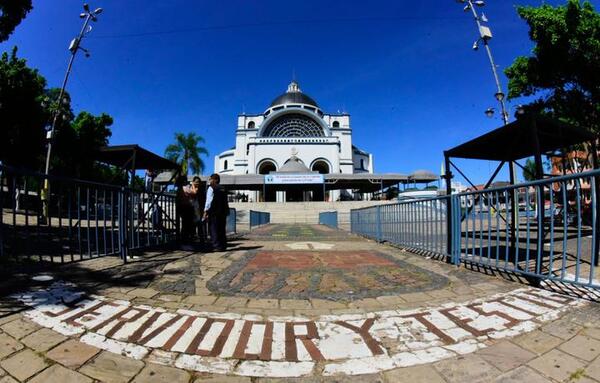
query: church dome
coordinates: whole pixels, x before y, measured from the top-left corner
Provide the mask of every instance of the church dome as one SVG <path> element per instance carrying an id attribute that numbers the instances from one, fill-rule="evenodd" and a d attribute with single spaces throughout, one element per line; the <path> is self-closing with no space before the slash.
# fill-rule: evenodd
<path id="1" fill-rule="evenodd" d="M 318 107 L 317 102 L 301 91 L 296 81 L 292 81 L 289 85 L 287 91 L 283 94 L 274 99 L 270 106 L 271 107 L 278 105 L 293 104 L 305 104 L 313 106 Z"/>

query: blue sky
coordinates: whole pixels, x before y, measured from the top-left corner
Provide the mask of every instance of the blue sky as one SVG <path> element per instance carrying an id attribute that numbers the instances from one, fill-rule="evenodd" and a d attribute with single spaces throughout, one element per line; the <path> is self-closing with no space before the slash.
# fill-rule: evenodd
<path id="1" fill-rule="evenodd" d="M 106 112 L 114 117 L 112 144 L 136 143 L 162 154 L 176 131 L 194 131 L 206 138 L 208 172 L 212 171 L 214 155 L 234 145 L 236 117 L 239 113 L 262 113 L 274 98 L 285 90 L 294 72 L 303 91 L 315 99 L 326 112 L 350 112 L 354 144 L 375 154 L 375 171 L 409 173 L 417 169 L 441 170 L 442 151 L 501 125 L 499 115 L 490 120 L 483 113 L 486 108 L 495 106 L 493 77 L 484 51 L 473 52 L 470 47 L 478 34 L 472 18 L 456 1 L 311 1 L 293 2 L 271 1 L 138 1 L 99 0 L 90 2 L 91 7 L 103 7 L 104 11 L 82 45 L 91 51 L 91 58 L 77 57 L 69 87 L 75 111 Z M 7 51 L 14 45 L 19 46 L 19 54 L 47 78 L 50 86 L 60 86 L 68 58 L 67 44 L 79 31 L 81 2 L 72 0 L 51 1 L 33 0 L 34 8 L 8 41 L 0 44 L 0 50 Z M 491 44 L 499 69 L 507 68 L 516 56 L 529 54 L 532 47 L 525 24 L 516 15 L 515 4 L 540 5 L 540 0 L 488 0 L 483 10 L 489 19 L 494 36 Z M 483 182 L 495 167 L 494 163 L 483 161 L 459 161 L 476 182 Z M 563 4 L 562 0 L 545 3 Z M 508 82 L 502 75 L 504 89 Z M 598 1 L 592 1 L 598 10 Z"/>

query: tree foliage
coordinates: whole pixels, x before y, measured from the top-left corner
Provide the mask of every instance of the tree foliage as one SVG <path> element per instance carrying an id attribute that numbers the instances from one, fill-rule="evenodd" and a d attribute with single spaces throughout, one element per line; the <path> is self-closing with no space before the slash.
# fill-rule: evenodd
<path id="1" fill-rule="evenodd" d="M 88 180 L 103 181 L 108 181 L 116 176 L 113 172 L 105 169 L 105 166 L 97 164 L 94 159 L 94 155 L 100 147 L 106 146 L 112 134 L 110 127 L 113 123 L 113 119 L 108 115 L 103 113 L 97 117 L 87 112 L 80 112 L 72 122 L 58 130 L 55 140 L 55 156 L 53 156 L 53 169 L 54 173 L 77 177 Z"/>
<path id="2" fill-rule="evenodd" d="M 536 180 L 536 176 L 537 172 L 536 165 L 534 160 L 530 158 L 528 158 L 524 166 L 523 171 L 523 178 L 527 181 L 532 181 Z"/>
<path id="3" fill-rule="evenodd" d="M 183 174 L 188 174 L 190 170 L 193 174 L 200 174 L 205 170 L 205 165 L 200 155 L 208 155 L 207 149 L 199 145 L 205 142 L 204 138 L 195 133 L 192 132 L 187 134 L 179 133 L 175 133 L 175 143 L 168 145 L 165 151 L 165 157 L 181 165 Z"/>
<path id="4" fill-rule="evenodd" d="M 531 56 L 517 57 L 513 63 L 505 72 L 509 80 L 509 99 L 524 96 L 532 96 L 537 98 L 529 107 L 578 126 L 596 132 L 600 132 L 600 17 L 589 1 L 569 0 L 564 6 L 517 7 L 518 14 L 529 26 L 529 35 L 535 46 Z"/>
<path id="5" fill-rule="evenodd" d="M 29 68 L 25 60 L 17 57 L 17 50 L 15 46 L 10 54 L 6 52 L 1 55 L 0 62 L 0 161 L 15 166 L 34 167 L 44 149 L 45 134 L 44 127 L 48 122 L 50 117 L 49 113 L 42 105 L 46 92 L 46 80 L 34 69 Z"/>
<path id="6" fill-rule="evenodd" d="M 54 174 L 104 182 L 127 179 L 114 169 L 94 162 L 94 153 L 102 146 L 106 146 L 112 133 L 110 128 L 114 120 L 105 113 L 96 116 L 84 111 L 75 116 L 71 108 L 71 96 L 65 92 L 59 101 L 60 90 L 55 88 L 47 89 L 45 79 L 34 69 L 28 67 L 25 59 L 17 58 L 17 51 L 15 47 L 10 54 L 3 53 L 0 60 L 0 162 L 17 167 L 24 167 L 42 172 L 45 163 L 46 149 L 46 129 L 51 125 L 55 115 L 57 115 L 52 155 L 51 170 Z"/>
<path id="7" fill-rule="evenodd" d="M 28 12 L 32 10 L 32 0 L 0 0 L 0 42 L 6 41 L 15 29 L 26 16 Z"/>

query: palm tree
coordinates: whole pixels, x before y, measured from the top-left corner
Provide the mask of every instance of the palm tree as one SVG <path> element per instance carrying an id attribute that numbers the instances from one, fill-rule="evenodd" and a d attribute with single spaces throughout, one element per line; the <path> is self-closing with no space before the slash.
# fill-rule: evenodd
<path id="1" fill-rule="evenodd" d="M 168 145 L 165 151 L 165 156 L 169 159 L 180 164 L 182 169 L 183 174 L 187 175 L 190 169 L 195 174 L 200 174 L 205 170 L 205 165 L 200 155 L 208 155 L 207 149 L 199 144 L 205 142 L 204 138 L 195 133 L 188 133 L 187 135 L 182 133 L 175 133 L 175 143 Z"/>

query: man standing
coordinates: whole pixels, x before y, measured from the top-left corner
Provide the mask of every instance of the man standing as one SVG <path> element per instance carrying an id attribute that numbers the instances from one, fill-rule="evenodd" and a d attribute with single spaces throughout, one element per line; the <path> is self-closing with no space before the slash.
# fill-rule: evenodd
<path id="1" fill-rule="evenodd" d="M 229 207 L 227 199 L 227 195 L 220 185 L 220 176 L 217 174 L 212 174 L 209 179 L 209 186 L 206 197 L 206 201 L 204 209 L 204 219 L 208 219 L 209 230 L 213 249 L 217 251 L 226 251 L 226 220 L 229 213 Z"/>

